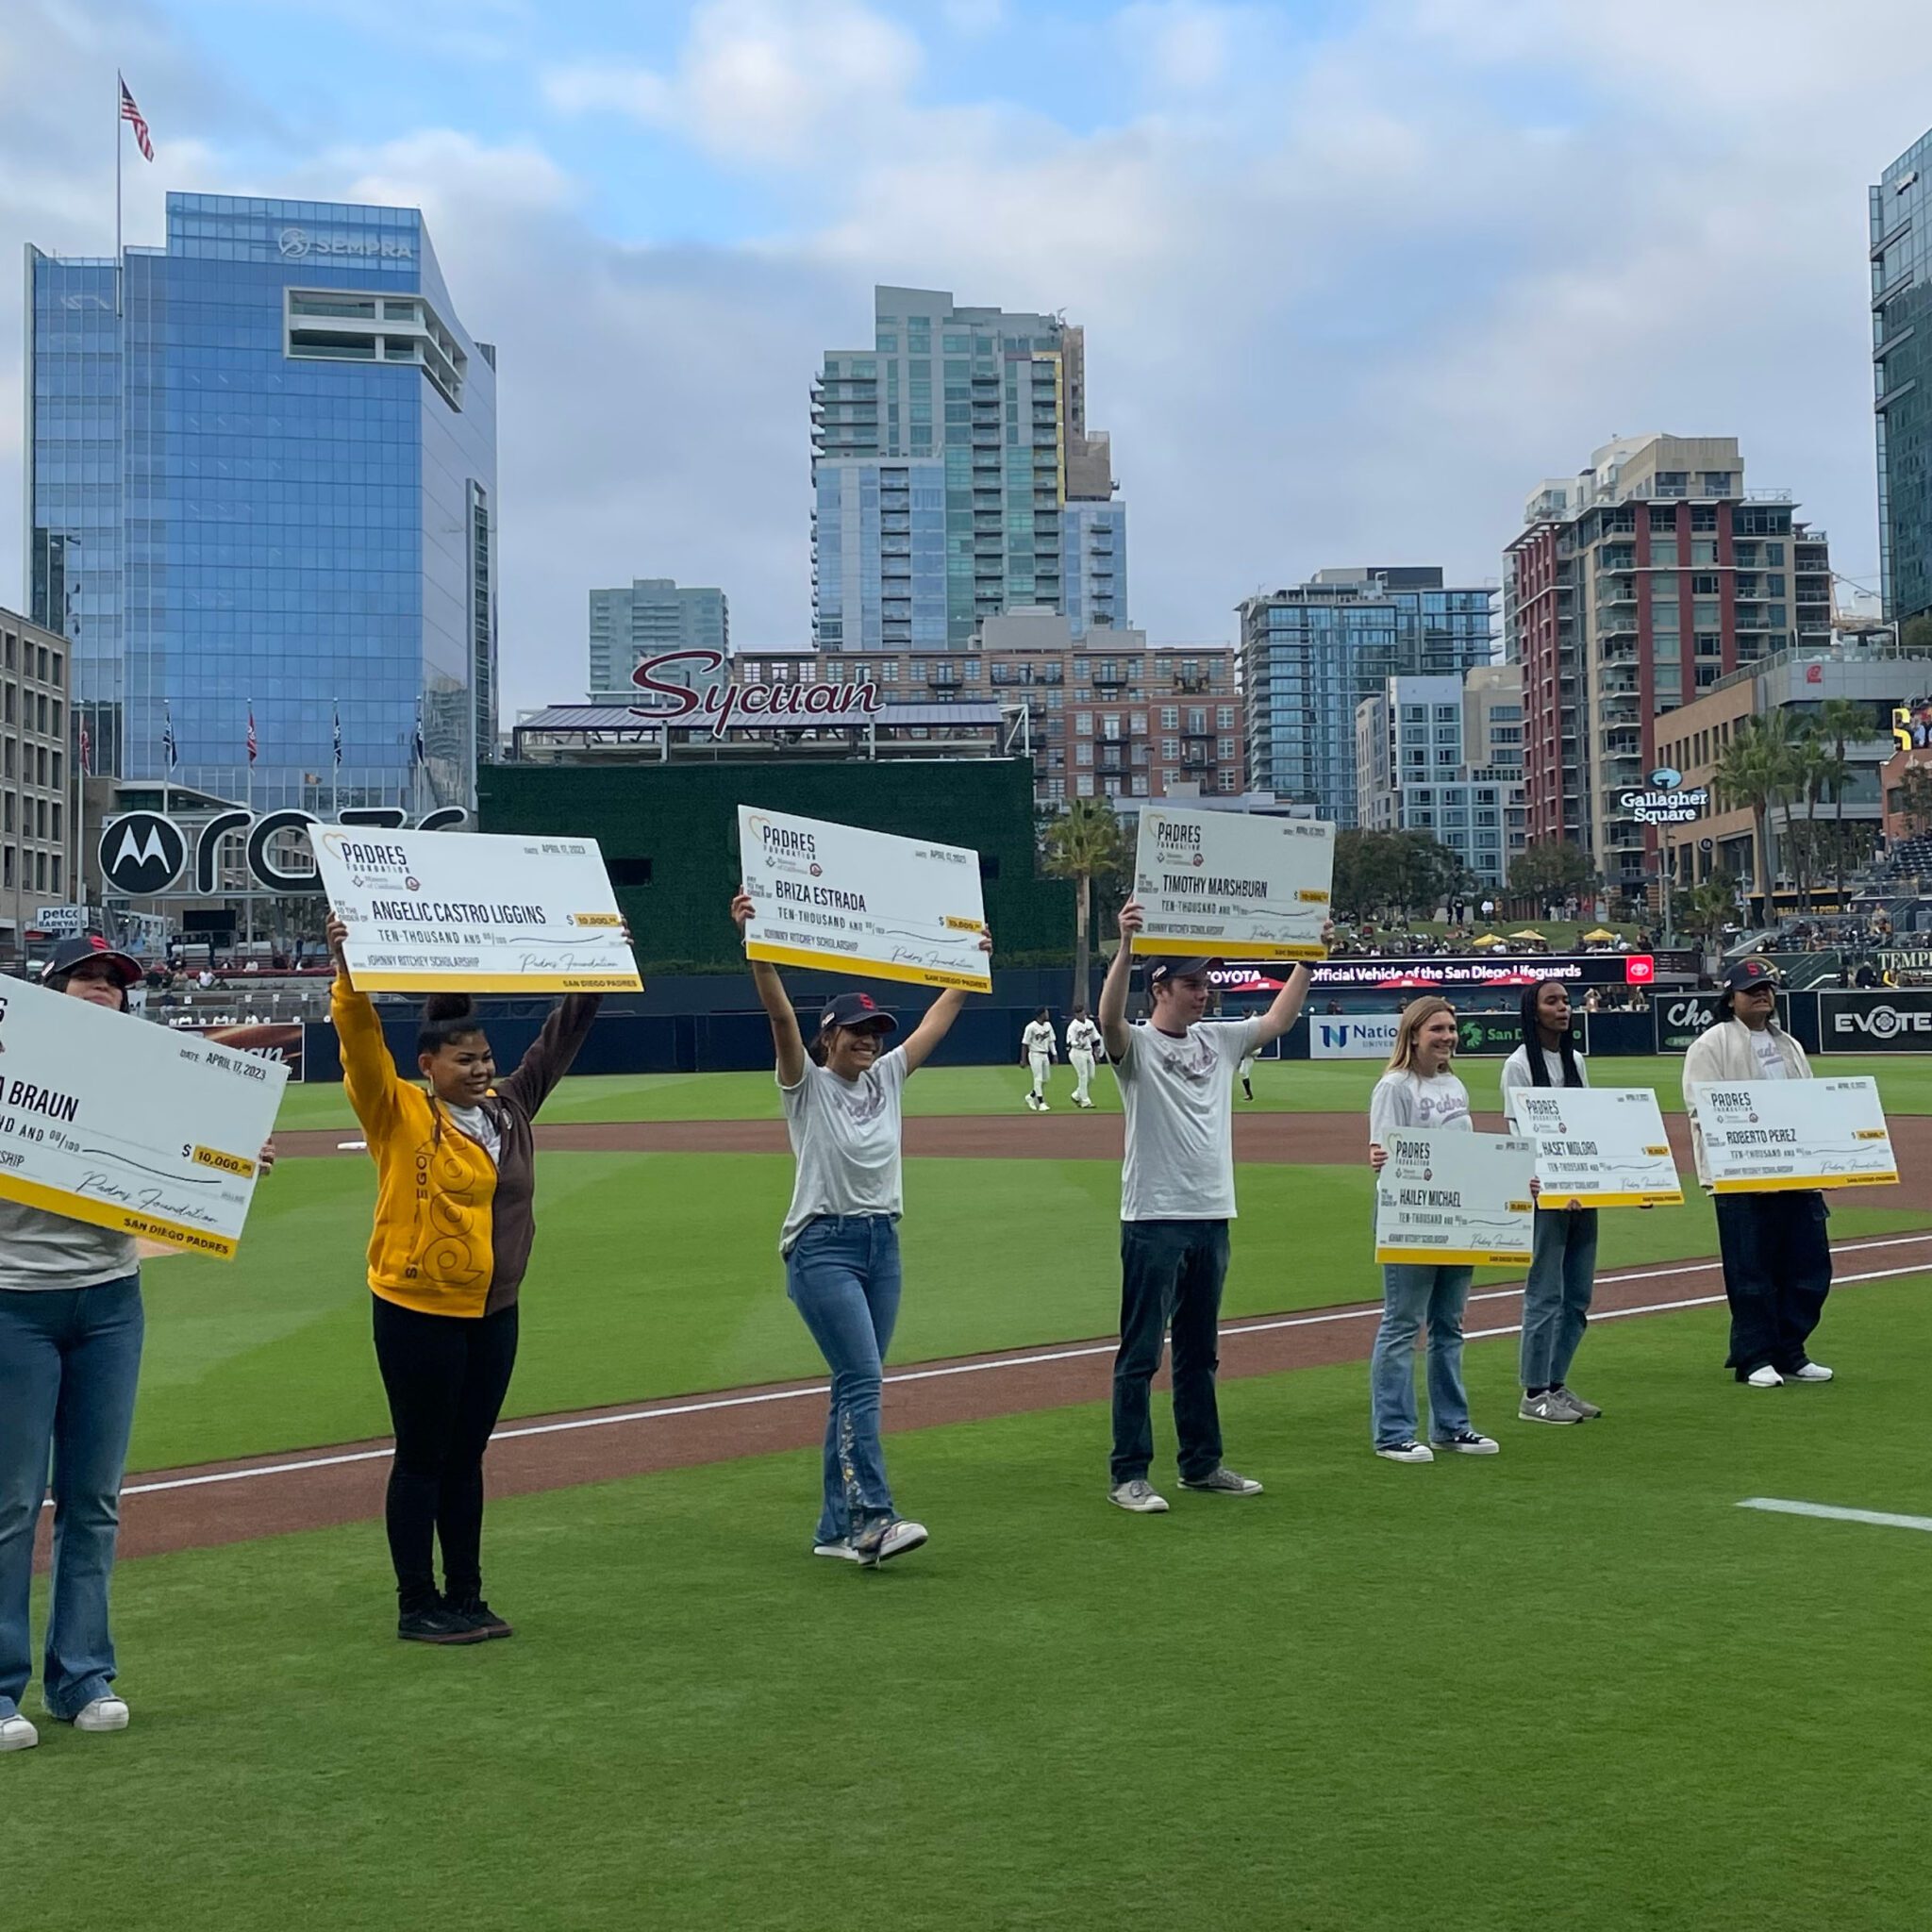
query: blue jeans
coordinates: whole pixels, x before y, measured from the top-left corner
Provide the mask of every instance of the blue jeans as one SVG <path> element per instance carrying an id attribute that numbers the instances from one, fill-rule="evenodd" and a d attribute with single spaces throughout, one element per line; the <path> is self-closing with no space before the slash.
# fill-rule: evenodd
<path id="1" fill-rule="evenodd" d="M 1470 1424 L 1462 1376 L 1463 1313 L 1473 1279 L 1472 1267 L 1431 1264 L 1384 1264 L 1385 1307 L 1370 1362 L 1374 1443 L 1379 1448 L 1412 1439 L 1418 1434 L 1413 1366 L 1417 1337 L 1425 1321 L 1428 1328 L 1427 1374 L 1431 1437 L 1440 1438 Z"/>
<path id="2" fill-rule="evenodd" d="M 831 1371 L 831 1394 L 824 1449 L 823 1504 L 814 1540 L 824 1542 L 858 1534 L 873 1520 L 894 1513 L 884 1468 L 880 1426 L 883 1365 L 895 1324 L 901 1296 L 901 1263 L 895 1221 L 887 1215 L 817 1217 L 805 1226 L 787 1258 L 787 1289 Z"/>
<path id="3" fill-rule="evenodd" d="M 1150 1389 L 1161 1357 L 1163 1339 L 1171 1331 L 1172 1387 L 1180 1474 L 1185 1481 L 1203 1480 L 1221 1466 L 1223 1451 L 1215 1383 L 1218 1367 L 1218 1320 L 1230 1254 L 1229 1224 L 1224 1219 L 1188 1221 L 1126 1221 L 1122 1224 L 1123 1287 L 1120 1342 L 1113 1368 L 1110 1481 L 1113 1486 L 1148 1476 L 1153 1456 Z"/>
<path id="4" fill-rule="evenodd" d="M 55 1506 L 51 1601 L 42 1677 L 42 1701 L 56 1719 L 71 1720 L 90 1702 L 106 1694 L 117 1673 L 108 1623 L 108 1591 L 118 1528 L 119 1494 L 133 1418 L 144 1325 L 138 1274 L 83 1290 L 0 1291 L 0 1718 L 16 1714 L 31 1673 L 30 1592 L 35 1529 L 48 1485 L 50 1458 Z"/>
<path id="5" fill-rule="evenodd" d="M 1598 1235 L 1598 1216 L 1595 1208 L 1538 1209 L 1535 1216 L 1533 1257 L 1524 1288 L 1520 1368 L 1524 1390 L 1551 1388 L 1564 1383 L 1586 1327 L 1593 1291 Z"/>

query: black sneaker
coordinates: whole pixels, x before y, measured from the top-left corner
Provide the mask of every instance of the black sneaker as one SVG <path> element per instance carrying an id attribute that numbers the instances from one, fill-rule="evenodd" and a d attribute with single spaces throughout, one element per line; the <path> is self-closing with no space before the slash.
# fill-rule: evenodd
<path id="1" fill-rule="evenodd" d="M 488 1633 L 440 1600 L 424 1607 L 404 1612 L 399 1616 L 397 1634 L 400 1640 L 444 1645 L 470 1644 L 484 1641 Z"/>
<path id="2" fill-rule="evenodd" d="M 465 1621 L 485 1640 L 507 1639 L 514 1635 L 513 1626 L 493 1612 L 481 1597 L 470 1597 L 459 1601 L 446 1600 L 445 1607 L 451 1615 Z"/>

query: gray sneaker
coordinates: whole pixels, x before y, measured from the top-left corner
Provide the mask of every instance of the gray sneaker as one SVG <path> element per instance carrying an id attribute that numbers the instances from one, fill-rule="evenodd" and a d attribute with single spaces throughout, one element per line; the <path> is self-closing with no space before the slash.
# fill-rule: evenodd
<path id="1" fill-rule="evenodd" d="M 1553 1392 L 1560 1397 L 1575 1410 L 1580 1419 L 1595 1419 L 1601 1417 L 1603 1410 L 1598 1407 L 1585 1400 L 1565 1385 L 1559 1385 Z"/>
<path id="2" fill-rule="evenodd" d="M 1189 1491 L 1228 1495 L 1251 1495 L 1263 1492 L 1263 1486 L 1260 1482 L 1241 1475 L 1223 1466 L 1199 1480 L 1181 1477 L 1181 1487 Z"/>
<path id="3" fill-rule="evenodd" d="M 1167 1513 L 1169 1507 L 1167 1501 L 1142 1477 L 1115 1485 L 1108 1491 L 1108 1501 L 1117 1507 L 1134 1513 Z"/>
<path id="4" fill-rule="evenodd" d="M 1518 1408 L 1519 1419 L 1530 1422 L 1556 1424 L 1574 1424 L 1584 1419 L 1581 1411 L 1568 1401 L 1560 1389 L 1553 1389 L 1533 1396 L 1525 1392 Z"/>

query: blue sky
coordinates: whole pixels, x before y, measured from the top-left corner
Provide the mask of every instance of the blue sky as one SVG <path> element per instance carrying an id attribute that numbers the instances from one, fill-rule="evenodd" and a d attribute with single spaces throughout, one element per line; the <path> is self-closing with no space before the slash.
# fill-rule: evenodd
<path id="1" fill-rule="evenodd" d="M 1130 614 L 1162 641 L 1228 638 L 1241 596 L 1334 563 L 1433 560 L 1465 582 L 1496 577 L 1524 495 L 1617 433 L 1737 433 L 1752 485 L 1792 489 L 1853 579 L 1876 571 L 1863 189 L 1932 119 L 1932 12 L 1918 0 L 1863 0 L 1854 33 L 1821 8 L 1780 0 L 1628 0 L 1612 10 L 1530 0 L 1360 0 L 1345 6 L 1180 0 L 679 0 L 679 5 L 523 0 L 21 0 L 0 12 L 0 242 L 94 253 L 112 234 L 106 108 L 119 63 L 155 127 L 157 164 L 129 160 L 128 238 L 154 241 L 166 188 L 400 200 L 422 206 L 465 322 L 501 347 L 505 685 L 518 706 L 581 690 L 587 589 L 645 574 L 724 585 L 741 643 L 803 642 L 809 602 L 807 381 L 823 349 L 866 340 L 874 280 L 948 287 L 967 302 L 1063 309 L 1089 328 L 1091 421 L 1110 433 L 1129 518 Z M 0 526 L 18 529 L 18 336 L 0 325 Z M 0 549 L 0 602 L 19 600 L 19 563 Z"/>

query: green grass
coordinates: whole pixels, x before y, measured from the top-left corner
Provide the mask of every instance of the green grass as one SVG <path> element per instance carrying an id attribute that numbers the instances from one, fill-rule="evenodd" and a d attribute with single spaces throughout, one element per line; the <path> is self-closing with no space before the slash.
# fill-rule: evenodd
<path id="1" fill-rule="evenodd" d="M 1534 1430 L 1512 1423 L 1514 1343 L 1471 1345 L 1474 1416 L 1506 1438 L 1503 1456 L 1407 1470 L 1370 1457 L 1360 1365 L 1226 1386 L 1229 1457 L 1270 1486 L 1253 1503 L 1179 1496 L 1169 1518 L 1130 1519 L 1103 1505 L 1106 1415 L 1092 1407 L 897 1437 L 890 1449 L 898 1496 L 934 1527 L 931 1547 L 875 1577 L 808 1557 L 815 1457 L 753 1460 L 492 1504 L 486 1548 L 491 1596 L 520 1626 L 515 1641 L 448 1653 L 396 1644 L 380 1531 L 373 1524 L 123 1565 L 116 1628 L 136 1724 L 122 1738 L 47 1730 L 42 1750 L 0 1762 L 9 1844 L 7 1923 L 45 1932 L 233 1932 L 428 1924 L 574 1932 L 589 1927 L 1001 1928 L 1407 1932 L 1433 1922 L 1507 1932 L 1587 1923 L 1624 1932 L 1920 1932 L 1932 1874 L 1919 1800 L 1932 1774 L 1932 1734 L 1920 1716 L 1924 1536 L 1739 1510 L 1750 1494 L 1932 1514 L 1932 1483 L 1917 1435 L 1925 1279 L 1857 1288 L 1834 1299 L 1820 1341 L 1838 1385 L 1759 1396 L 1724 1376 L 1722 1311 L 1604 1324 L 1587 1341 L 1578 1380 L 1609 1414 L 1583 1429 Z"/>
<path id="2" fill-rule="evenodd" d="M 508 1412 L 525 1415 L 820 1374 L 820 1357 L 786 1298 L 775 1241 L 792 1181 L 788 1155 L 541 1155 L 539 1240 L 523 1297 L 523 1344 Z M 371 1357 L 364 1254 L 374 1200 L 374 1169 L 364 1158 L 288 1161 L 257 1197 L 248 1233 L 234 1262 L 171 1257 L 147 1268 L 148 1345 L 130 1466 L 150 1469 L 386 1434 L 390 1424 Z M 1118 1167 L 1099 1160 L 912 1160 L 906 1165 L 906 1295 L 892 1358 L 907 1361 L 1108 1334 L 1115 1324 L 1119 1297 Z M 1240 1172 L 1241 1208 L 1226 1305 L 1231 1317 L 1373 1298 L 1381 1292 L 1370 1248 L 1371 1186 L 1367 1167 L 1246 1165 Z M 1695 1190 L 1684 1208 L 1605 1214 L 1604 1269 L 1716 1253 L 1710 1206 Z M 1838 1238 L 1923 1224 L 1923 1214 L 1859 1208 L 1834 1216 Z"/>
<path id="3" fill-rule="evenodd" d="M 563 1082 L 543 1111 L 546 1123 L 583 1122 L 778 1119 L 779 1109 L 772 1074 L 761 1073 L 578 1077 Z M 1365 1112 L 1369 1094 L 1382 1069 L 1378 1062 L 1265 1062 L 1257 1066 L 1257 1102 L 1237 1104 L 1242 1111 Z M 1018 1068 L 925 1068 L 907 1086 L 906 1112 L 913 1116 L 1022 1114 L 1030 1074 Z M 1875 1075 L 1889 1110 L 1900 1113 L 1932 1113 L 1932 1057 L 1832 1057 L 1815 1062 L 1819 1073 Z M 1592 1068 L 1599 1085 L 1654 1086 L 1665 1111 L 1681 1111 L 1681 1057 L 1598 1059 Z M 277 1125 L 286 1129 L 354 1126 L 354 1118 L 339 1085 L 288 1088 Z M 1478 1108 L 1497 1111 L 1501 1058 L 1462 1059 L 1457 1066 Z M 1118 1091 L 1111 1071 L 1099 1072 L 1091 1094 L 1103 1110 L 1119 1111 Z M 1050 1093 L 1056 1108 L 1071 1108 L 1072 1075 L 1063 1062 L 1056 1064 Z"/>

